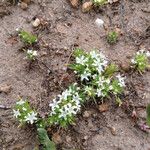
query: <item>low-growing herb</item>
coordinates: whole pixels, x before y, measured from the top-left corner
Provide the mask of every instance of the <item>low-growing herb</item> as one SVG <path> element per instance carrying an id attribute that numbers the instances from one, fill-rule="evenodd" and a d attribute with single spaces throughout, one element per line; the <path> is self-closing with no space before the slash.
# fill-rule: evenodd
<path id="1" fill-rule="evenodd" d="M 78 85 L 76 84 L 72 84 L 74 85 L 69 86 L 69 88 L 64 91 L 61 95 L 58 95 L 58 97 L 54 99 L 52 103 L 50 103 L 51 111 L 51 112 L 48 119 L 49 124 L 58 124 L 62 126 L 62 127 L 66 127 L 68 125 L 73 123 L 74 122 L 74 118 L 76 114 L 80 111 L 81 107 L 81 105 L 83 102 L 84 101 L 82 93 L 80 93 L 80 88 L 76 86 Z"/>
<path id="2" fill-rule="evenodd" d="M 147 67 L 149 66 L 149 62 L 148 57 L 150 57 L 150 52 L 149 51 L 145 51 L 143 48 L 142 50 L 140 50 L 136 53 L 134 57 L 131 61 L 131 63 L 132 63 L 134 68 L 138 70 L 140 72 L 144 72 Z"/>
<path id="3" fill-rule="evenodd" d="M 108 43 L 112 44 L 116 43 L 118 39 L 118 35 L 117 32 L 113 31 L 112 31 L 108 33 L 107 38 Z"/>
<path id="4" fill-rule="evenodd" d="M 75 61 L 76 62 L 72 64 L 71 63 L 70 68 L 74 70 L 74 71 L 80 79 L 83 87 L 84 92 L 86 95 L 86 97 L 92 98 L 95 100 L 96 97 L 100 97 L 101 98 L 110 96 L 110 94 L 114 94 L 116 96 L 122 93 L 124 89 L 125 85 L 125 78 L 120 75 L 121 74 L 116 74 L 117 70 L 118 70 L 116 65 L 109 63 L 108 59 L 101 53 L 97 53 L 96 51 L 91 51 L 90 53 L 86 53 L 82 50 L 80 49 L 76 49 L 74 53 Z"/>
<path id="5" fill-rule="evenodd" d="M 27 44 L 32 44 L 36 42 L 37 42 L 37 37 L 34 35 L 26 31 L 22 30 L 20 32 L 19 30 L 19 35 L 23 42 Z"/>
<path id="6" fill-rule="evenodd" d="M 26 56 L 27 54 L 26 58 L 30 60 L 31 61 L 35 60 L 37 55 L 37 51 L 33 50 L 27 50 Z"/>
<path id="7" fill-rule="evenodd" d="M 17 102 L 16 103 L 16 104 L 13 110 L 14 116 L 21 124 L 25 124 L 27 123 L 32 124 L 37 122 L 38 118 L 37 119 L 37 114 L 30 106 L 28 101 L 26 100 L 21 99 Z"/>

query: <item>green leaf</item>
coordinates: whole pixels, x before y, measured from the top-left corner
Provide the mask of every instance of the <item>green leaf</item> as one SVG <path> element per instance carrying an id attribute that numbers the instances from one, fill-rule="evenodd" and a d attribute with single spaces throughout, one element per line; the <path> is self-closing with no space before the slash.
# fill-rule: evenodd
<path id="1" fill-rule="evenodd" d="M 118 71 L 118 67 L 114 64 L 110 64 L 109 67 L 108 65 L 104 73 L 104 76 L 109 77 L 111 77 L 114 73 Z"/>
<path id="2" fill-rule="evenodd" d="M 37 131 L 38 131 L 38 135 L 40 143 L 43 145 L 43 150 L 56 150 L 55 143 L 50 140 L 48 136 L 47 131 L 43 128 L 38 128 Z"/>
<path id="3" fill-rule="evenodd" d="M 146 109 L 147 114 L 147 118 L 146 121 L 147 119 L 147 123 L 150 127 L 150 105 L 149 103 Z"/>
<path id="4" fill-rule="evenodd" d="M 24 30 L 20 31 L 19 35 L 24 42 L 28 44 L 32 44 L 36 42 L 37 41 L 37 37 L 34 35 L 33 35 L 30 33 L 26 31 L 22 31 Z"/>

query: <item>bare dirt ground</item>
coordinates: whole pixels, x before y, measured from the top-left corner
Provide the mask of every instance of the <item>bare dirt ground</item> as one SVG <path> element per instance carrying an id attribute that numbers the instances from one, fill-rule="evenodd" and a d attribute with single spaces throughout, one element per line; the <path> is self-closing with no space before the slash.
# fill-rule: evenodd
<path id="1" fill-rule="evenodd" d="M 12 107 L 19 96 L 28 97 L 32 105 L 37 109 L 40 114 L 44 116 L 49 109 L 48 105 L 55 95 L 59 93 L 75 80 L 71 71 L 66 69 L 66 65 L 70 60 L 70 56 L 74 47 L 79 47 L 87 51 L 95 48 L 102 51 L 110 60 L 115 61 L 118 65 L 128 66 L 130 59 L 133 55 L 140 47 L 144 47 L 149 50 L 150 40 L 150 4 L 148 0 L 133 0 L 131 1 L 121 0 L 117 3 L 94 10 L 86 14 L 82 13 L 80 9 L 73 9 L 67 0 L 48 0 L 46 1 L 34 1 L 25 12 L 18 6 L 8 5 L 0 2 L 0 87 L 9 87 L 9 90 L 5 92 L 0 92 L 0 104 L 4 105 L 8 107 Z M 136 73 L 128 72 L 124 72 L 127 77 L 127 89 L 122 99 L 124 103 L 121 107 L 117 107 L 112 99 L 107 102 L 109 105 L 109 110 L 101 114 L 95 104 L 87 104 L 82 113 L 78 115 L 76 125 L 71 126 L 67 129 L 53 129 L 49 129 L 49 136 L 58 134 L 62 138 L 58 142 L 58 149 L 68 150 L 67 149 L 73 150 L 77 149 L 82 150 L 150 150 L 150 137 L 148 133 L 141 131 L 136 124 L 145 120 L 145 105 L 150 102 L 150 72 L 148 71 L 142 76 Z M 0 109 L 0 150 L 33 150 L 38 144 L 34 128 L 28 127 L 18 128 L 18 124 L 12 115 L 12 112 L 9 108 L 8 110 Z M 15 28 L 20 28 L 34 33 L 38 36 L 39 42 L 33 48 L 39 51 L 38 60 L 30 65 L 25 59 L 25 54 L 21 50 L 23 46 L 16 35 Z M 106 31 L 98 29 L 94 23 L 97 17 L 103 19 L 108 30 L 112 28 L 119 28 L 123 33 L 119 38 L 118 42 L 114 45 L 109 45 L 106 40 Z M 31 23 L 35 17 L 41 18 L 48 23 L 37 29 L 34 30 Z M 136 123 L 131 117 L 133 109 L 137 110 L 138 120 Z"/>

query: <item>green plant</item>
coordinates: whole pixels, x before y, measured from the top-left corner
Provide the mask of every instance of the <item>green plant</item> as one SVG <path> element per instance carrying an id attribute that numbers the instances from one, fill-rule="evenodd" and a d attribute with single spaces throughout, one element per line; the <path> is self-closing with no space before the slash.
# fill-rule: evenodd
<path id="1" fill-rule="evenodd" d="M 113 44 L 117 42 L 118 38 L 118 33 L 114 31 L 112 31 L 107 34 L 107 39 L 108 43 Z"/>
<path id="2" fill-rule="evenodd" d="M 148 57 L 150 57 L 150 53 L 148 50 L 147 52 L 144 50 L 139 50 L 135 55 L 133 59 L 131 59 L 131 63 L 132 63 L 134 68 L 138 70 L 140 72 L 144 72 L 147 67 L 149 66 L 149 62 Z"/>
<path id="3" fill-rule="evenodd" d="M 94 0 L 92 1 L 95 6 L 101 6 L 108 3 L 108 1 L 106 0 Z"/>
<path id="4" fill-rule="evenodd" d="M 38 121 L 37 114 L 30 106 L 28 101 L 26 100 L 21 99 L 17 102 L 16 103 L 16 104 L 13 110 L 13 111 L 15 118 L 17 118 L 20 123 L 23 124 L 29 123 L 30 124 L 36 123 L 37 119 Z"/>
<path id="5" fill-rule="evenodd" d="M 27 54 L 26 52 L 27 56 L 25 57 L 31 61 L 35 60 L 37 55 L 37 51 L 33 50 L 27 50 Z"/>
<path id="6" fill-rule="evenodd" d="M 39 128 L 37 129 L 39 140 L 39 141 L 42 145 L 43 146 L 43 150 L 56 150 L 56 148 L 54 142 L 51 141 L 48 136 L 47 131 L 43 128 Z"/>
<path id="7" fill-rule="evenodd" d="M 147 122 L 147 123 L 150 127 L 150 104 L 148 104 L 146 109 L 147 115 L 147 120 L 146 118 Z"/>
<path id="8" fill-rule="evenodd" d="M 20 32 L 19 30 L 19 35 L 23 42 L 27 44 L 32 44 L 36 42 L 37 42 L 37 37 L 36 36 L 31 34 L 32 33 L 26 32 L 28 31 L 21 30 Z"/>
<path id="9" fill-rule="evenodd" d="M 118 70 L 116 65 L 112 64 L 109 64 L 109 63 L 106 57 L 101 53 L 96 53 L 96 51 L 91 51 L 90 53 L 86 53 L 82 50 L 80 49 L 76 49 L 74 52 L 75 61 L 76 62 L 70 65 L 70 68 L 74 70 L 74 71 L 80 79 L 81 80 L 81 84 L 83 88 L 83 93 L 85 93 L 87 97 L 95 99 L 97 97 L 103 98 L 104 97 L 109 97 L 110 94 L 114 94 L 117 98 L 117 95 L 122 93 L 125 86 L 124 77 L 123 78 L 120 74 L 116 75 L 116 71 Z"/>
<path id="10" fill-rule="evenodd" d="M 83 101 L 83 96 L 81 92 L 80 94 L 80 88 L 76 86 L 78 85 L 76 84 L 72 84 L 74 85 L 69 86 L 69 88 L 64 91 L 60 96 L 59 94 L 57 98 L 53 100 L 53 103 L 50 103 L 51 111 L 51 112 L 48 118 L 48 122 L 50 125 L 54 124 L 58 124 L 62 126 L 62 127 L 66 127 L 68 125 L 73 123 L 75 115 L 79 112 L 81 108 L 81 104 L 84 100 Z"/>
<path id="11" fill-rule="evenodd" d="M 37 114 L 30 106 L 29 102 L 27 100 L 19 99 L 19 101 L 17 101 L 15 106 L 14 107 L 13 111 L 15 118 L 19 121 L 21 125 L 30 124 L 34 124 L 32 123 L 36 124 L 39 140 L 40 142 L 43 146 L 43 150 L 56 150 L 55 144 L 51 141 L 50 140 L 47 134 L 47 131 L 43 128 L 45 127 L 47 122 L 46 123 L 46 119 L 39 118 Z"/>

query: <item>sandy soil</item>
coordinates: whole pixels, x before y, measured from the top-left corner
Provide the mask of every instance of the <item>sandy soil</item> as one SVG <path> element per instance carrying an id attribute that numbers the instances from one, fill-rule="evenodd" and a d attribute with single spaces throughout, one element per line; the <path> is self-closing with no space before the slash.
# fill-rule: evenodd
<path id="1" fill-rule="evenodd" d="M 131 57 L 140 47 L 146 47 L 149 51 L 150 39 L 150 3 L 146 0 L 136 0 L 128 1 L 122 0 L 118 3 L 98 9 L 86 14 L 81 12 L 81 8 L 74 10 L 66 0 L 57 0 L 45 1 L 34 1 L 25 12 L 19 7 L 0 3 L 0 79 L 0 87 L 7 86 L 12 87 L 8 93 L 0 92 L 0 104 L 4 105 L 12 108 L 19 95 L 20 96 L 29 98 L 31 103 L 43 117 L 49 109 L 48 105 L 55 95 L 59 93 L 75 80 L 72 72 L 68 71 L 66 67 L 73 49 L 77 47 L 83 48 L 86 52 L 94 48 L 100 50 L 107 55 L 110 60 L 114 61 L 118 64 L 128 65 Z M 134 107 L 138 114 L 138 122 L 145 121 L 145 105 L 150 102 L 150 72 L 148 71 L 142 76 L 136 73 L 126 72 L 128 89 L 122 98 L 125 104 L 121 107 L 116 107 L 113 99 L 108 101 L 109 107 L 108 112 L 100 113 L 97 107 L 93 104 L 87 104 L 82 113 L 78 115 L 76 125 L 70 127 L 66 130 L 61 128 L 58 133 L 63 141 L 58 143 L 58 149 L 101 150 L 146 150 L 150 149 L 150 138 L 149 134 L 142 131 L 137 127 L 137 123 L 131 117 Z M 12 112 L 9 108 L 8 110 L 0 109 L 0 150 L 33 150 L 38 144 L 35 129 L 30 127 L 18 128 L 18 124 L 12 116 Z M 39 42 L 32 47 L 38 51 L 39 55 L 37 61 L 30 65 L 25 59 L 25 54 L 21 50 L 24 45 L 20 42 L 15 30 L 17 27 L 34 33 L 38 36 Z M 100 29 L 95 26 L 94 22 L 98 18 L 104 19 L 108 31 L 112 28 L 120 28 L 123 34 L 115 45 L 109 45 L 106 40 L 106 31 Z M 48 24 L 36 29 L 32 28 L 32 22 L 35 17 L 42 18 Z M 56 132 L 56 128 L 49 132 L 50 136 Z M 89 117 L 84 116 L 85 111 L 88 111 Z"/>

